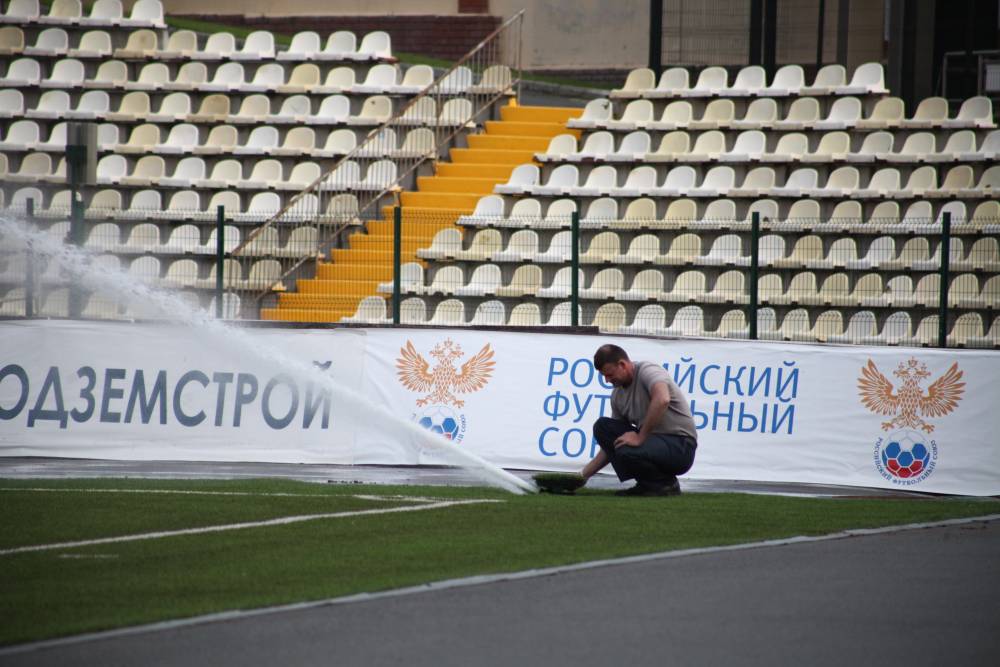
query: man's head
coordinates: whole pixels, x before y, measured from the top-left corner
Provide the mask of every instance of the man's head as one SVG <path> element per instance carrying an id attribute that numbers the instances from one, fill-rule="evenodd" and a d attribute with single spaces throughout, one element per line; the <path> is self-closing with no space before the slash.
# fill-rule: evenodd
<path id="1" fill-rule="evenodd" d="M 604 344 L 596 351 L 594 357 L 594 365 L 608 383 L 617 387 L 627 386 L 631 384 L 634 374 L 634 367 L 625 350 L 614 344 Z"/>

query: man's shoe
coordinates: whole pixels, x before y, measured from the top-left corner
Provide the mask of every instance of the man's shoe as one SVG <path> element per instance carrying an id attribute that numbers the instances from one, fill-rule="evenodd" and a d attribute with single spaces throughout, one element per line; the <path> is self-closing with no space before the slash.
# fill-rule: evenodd
<path id="1" fill-rule="evenodd" d="M 616 492 L 616 496 L 637 496 L 644 497 L 673 496 L 682 494 L 679 483 L 676 479 L 673 483 L 661 486 L 651 485 L 647 483 L 638 483 L 634 486 L 628 489 L 621 490 Z"/>

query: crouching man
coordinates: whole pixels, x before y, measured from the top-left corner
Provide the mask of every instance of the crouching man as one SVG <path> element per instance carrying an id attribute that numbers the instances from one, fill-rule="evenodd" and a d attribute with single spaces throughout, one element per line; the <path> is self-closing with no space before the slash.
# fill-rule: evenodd
<path id="1" fill-rule="evenodd" d="M 594 424 L 593 433 L 602 450 L 580 471 L 586 480 L 610 463 L 621 481 L 635 479 L 635 487 L 620 491 L 617 495 L 638 496 L 663 496 L 680 494 L 678 478 L 693 466 L 697 444 L 697 435 L 688 400 L 663 367 L 657 363 L 630 360 L 625 350 L 616 345 L 606 344 L 597 349 L 594 358 L 594 366 L 613 387 L 611 398 L 612 417 L 600 417 Z"/>

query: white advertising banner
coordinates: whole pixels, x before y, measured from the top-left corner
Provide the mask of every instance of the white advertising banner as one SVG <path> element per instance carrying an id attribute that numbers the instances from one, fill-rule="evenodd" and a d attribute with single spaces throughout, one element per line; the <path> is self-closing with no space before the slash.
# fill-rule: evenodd
<path id="1" fill-rule="evenodd" d="M 257 348 L 212 336 L 200 330 L 179 325 L 53 321 L 7 321 L 0 325 L 0 456 L 49 456 L 138 460 L 249 461 L 353 463 L 354 420 L 322 383 L 299 377 L 268 356 L 268 350 L 276 350 L 306 364 L 317 363 L 338 381 L 357 390 L 363 374 L 365 334 L 358 330 L 242 329 Z"/>
<path id="2" fill-rule="evenodd" d="M 610 391 L 592 365 L 593 350 L 606 341 L 621 344 L 633 359 L 662 363 L 688 397 L 700 436 L 696 462 L 686 477 L 850 485 L 976 495 L 1000 495 L 1000 392 L 993 383 L 1000 375 L 1000 354 L 990 351 L 778 344 L 731 341 L 669 340 L 455 329 L 242 329 L 258 346 L 256 350 L 206 337 L 194 328 L 167 325 L 50 321 L 0 322 L 0 455 L 224 461 L 308 462 L 407 465 L 445 462 L 402 430 L 351 405 L 311 378 L 297 377 L 266 351 L 275 349 L 301 363 L 318 365 L 345 390 L 446 437 L 456 445 L 503 467 L 543 470 L 579 470 L 598 449 L 590 431 L 597 417 L 610 414 Z"/>
<path id="3" fill-rule="evenodd" d="M 590 430 L 597 417 L 610 414 L 610 390 L 591 363 L 595 349 L 606 341 L 624 346 L 632 359 L 662 363 L 688 397 L 699 433 L 699 448 L 689 478 L 775 481 L 879 487 L 977 495 L 1000 494 L 1000 392 L 995 384 L 1000 375 L 1000 353 L 978 351 L 777 344 L 729 341 L 667 340 L 460 330 L 370 330 L 366 351 L 366 393 L 454 439 L 460 446 L 504 467 L 577 471 L 599 450 Z M 433 462 L 426 456 L 413 456 L 413 448 L 385 440 L 376 429 L 359 430 L 358 462 L 385 463 L 387 457 L 414 463 Z"/>

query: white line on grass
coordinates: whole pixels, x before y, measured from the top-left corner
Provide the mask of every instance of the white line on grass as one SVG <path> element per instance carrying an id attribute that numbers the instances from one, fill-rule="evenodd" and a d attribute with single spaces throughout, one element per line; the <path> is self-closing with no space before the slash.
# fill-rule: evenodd
<path id="1" fill-rule="evenodd" d="M 283 492 L 264 493 L 254 492 L 199 491 L 191 490 L 147 489 L 63 488 L 37 487 L 0 487 L 0 492 L 17 492 L 21 491 L 34 492 L 79 493 L 124 493 L 147 494 L 190 495 L 221 496 L 275 497 L 316 498 L 339 498 L 350 497 L 356 499 L 377 501 L 404 502 L 414 502 L 421 503 L 441 501 L 445 499 L 415 496 L 354 494 L 350 495 L 324 494 L 303 494 Z"/>
<path id="2" fill-rule="evenodd" d="M 168 531 L 162 531 L 106 538 L 20 547 L 10 549 L 0 550 L 0 556 L 39 551 L 80 547 L 114 543 L 137 541 L 244 529 L 285 525 L 307 521 L 419 511 L 473 504 L 490 503 L 499 503 L 504 501 L 489 499 L 471 499 L 467 500 L 444 501 L 412 506 L 328 513 L 292 516 L 260 521 L 218 525 Z"/>
<path id="3" fill-rule="evenodd" d="M 184 619 L 160 622 L 106 631 L 91 633 L 0 648 L 0 656 L 28 652 L 61 646 L 177 629 L 197 625 L 238 620 L 263 615 L 305 610 L 332 605 L 348 604 L 480 585 L 535 578 L 604 567 L 642 563 L 659 560 L 726 552 L 837 540 L 846 538 L 879 535 L 923 529 L 949 527 L 1000 520 L 1000 513 L 982 516 L 863 529 L 851 529 L 818 536 L 803 536 L 731 545 L 677 550 L 513 572 L 452 579 L 374 593 L 362 593 L 323 600 L 266 607 L 260 609 L 223 612 Z M 411 507 L 404 510 L 421 509 Z"/>

